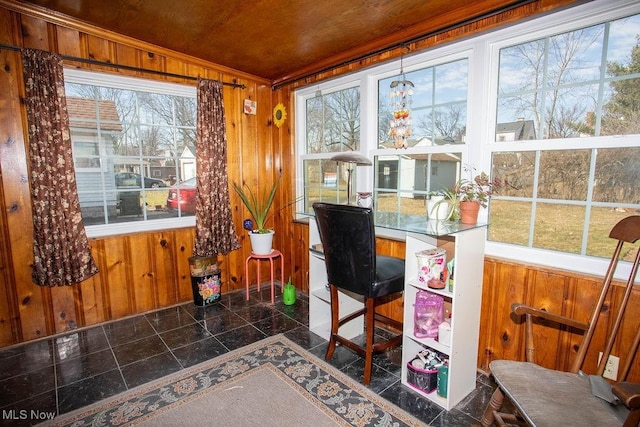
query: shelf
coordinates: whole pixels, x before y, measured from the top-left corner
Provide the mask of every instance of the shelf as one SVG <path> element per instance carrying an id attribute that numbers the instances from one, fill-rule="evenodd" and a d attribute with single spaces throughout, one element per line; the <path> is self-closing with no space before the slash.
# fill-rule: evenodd
<path id="1" fill-rule="evenodd" d="M 416 280 L 409 280 L 408 285 L 412 286 L 419 289 L 423 290 L 449 298 L 453 298 L 455 293 L 448 291 L 447 287 L 440 289 L 435 289 L 429 287 L 423 283 Z"/>
<path id="2" fill-rule="evenodd" d="M 450 410 L 476 388 L 478 342 L 484 259 L 484 246 L 486 238 L 486 224 L 467 225 L 453 223 L 426 221 L 424 217 L 401 215 L 388 215 L 377 213 L 376 226 L 391 229 L 403 234 L 405 241 L 405 272 L 402 359 L 401 383 L 420 395 L 445 409 Z M 320 239 L 315 222 L 309 221 L 309 329 L 328 340 L 330 333 L 330 296 L 325 287 L 327 279 L 323 253 L 319 244 Z M 414 321 L 413 303 L 416 295 L 421 289 L 444 297 L 446 309 L 451 313 L 450 345 L 446 346 L 432 338 L 418 338 L 413 335 Z M 449 356 L 448 393 L 446 398 L 439 396 L 436 391 L 425 393 L 407 383 L 407 363 L 426 347 Z M 415 254 L 421 250 L 442 248 L 446 251 L 448 260 L 455 257 L 456 267 L 453 293 L 447 289 L 433 289 L 417 280 L 419 272 Z M 361 297 L 340 291 L 340 316 L 363 308 Z M 353 337 L 363 333 L 362 317 L 341 327 L 341 333 Z"/>
<path id="3" fill-rule="evenodd" d="M 434 350 L 447 355 L 449 360 L 448 393 L 446 398 L 437 395 L 437 391 L 429 393 L 422 392 L 413 388 L 417 393 L 449 411 L 475 389 L 476 384 L 480 310 L 483 272 L 484 244 L 487 230 L 481 226 L 464 229 L 458 229 L 454 235 L 435 237 L 431 235 L 409 232 L 406 238 L 405 300 L 404 323 L 402 383 L 408 386 L 406 363 L 413 359 L 418 352 L 426 348 Z M 451 326 L 449 347 L 432 338 L 418 338 L 414 336 L 414 308 L 412 303 L 420 290 L 444 297 L 445 303 L 451 314 Z M 453 291 L 429 288 L 427 284 L 418 280 L 419 267 L 415 257 L 416 252 L 436 248 L 445 248 L 448 260 L 455 258 L 456 268 Z"/>
<path id="4" fill-rule="evenodd" d="M 438 351 L 449 356 L 451 351 L 450 347 L 440 343 L 436 339 L 432 338 L 420 338 L 416 337 L 412 334 L 407 334 L 405 335 L 409 338 L 422 345 Z"/>

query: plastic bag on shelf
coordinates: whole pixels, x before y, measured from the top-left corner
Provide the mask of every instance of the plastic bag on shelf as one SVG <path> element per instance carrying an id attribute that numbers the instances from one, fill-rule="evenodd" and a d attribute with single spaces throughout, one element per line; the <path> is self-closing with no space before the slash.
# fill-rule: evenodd
<path id="1" fill-rule="evenodd" d="M 416 294 L 416 298 L 414 306 L 414 335 L 418 338 L 437 338 L 439 326 L 444 321 L 444 297 L 424 290 L 419 290 Z"/>

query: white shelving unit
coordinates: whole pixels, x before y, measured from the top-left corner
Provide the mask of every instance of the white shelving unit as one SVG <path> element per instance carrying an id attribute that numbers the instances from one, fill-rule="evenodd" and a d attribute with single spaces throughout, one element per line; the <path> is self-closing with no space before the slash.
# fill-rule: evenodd
<path id="1" fill-rule="evenodd" d="M 486 224 L 467 225 L 437 221 L 428 221 L 422 217 L 408 216 L 388 216 L 376 220 L 376 225 L 387 233 L 393 233 L 397 239 L 401 236 L 406 237 L 402 364 L 402 383 L 428 399 L 448 410 L 452 408 L 476 388 L 477 356 L 482 289 Z M 329 293 L 326 287 L 327 279 L 322 250 L 317 246 L 320 240 L 315 220 L 312 216 L 309 221 L 309 284 L 310 288 L 309 305 L 309 330 L 329 340 L 331 318 Z M 445 305 L 451 314 L 451 333 L 449 346 L 443 345 L 435 339 L 414 337 L 414 315 L 413 306 L 416 294 L 420 289 L 439 294 L 445 297 Z M 431 348 L 447 355 L 449 359 L 448 389 L 447 398 L 438 396 L 437 391 L 426 393 L 409 385 L 407 381 L 407 363 L 415 358 L 418 352 L 425 348 Z M 418 266 L 416 252 L 437 247 L 446 249 L 448 261 L 455 257 L 454 283 L 452 291 L 431 289 L 418 281 Z M 363 307 L 361 298 L 340 292 L 340 317 Z M 363 333 L 363 319 L 361 317 L 341 327 L 341 334 L 352 337 Z"/>
<path id="2" fill-rule="evenodd" d="M 323 253 L 320 249 L 313 249 L 321 243 L 314 217 L 309 219 L 309 225 L 309 298 L 309 329 L 313 332 L 327 340 L 330 338 L 331 322 L 330 294 L 326 287 L 327 283 L 327 276 Z M 339 297 L 340 318 L 363 308 L 363 299 L 357 295 L 345 293 L 341 291 Z M 364 327 L 364 320 L 362 316 L 340 327 L 340 334 L 348 338 L 352 338 L 363 333 Z"/>
<path id="3" fill-rule="evenodd" d="M 452 408 L 476 388 L 477 355 L 484 261 L 485 227 L 477 227 L 442 236 L 434 236 L 411 232 L 406 233 L 406 255 L 403 332 L 402 369 L 402 383 L 410 387 L 421 395 L 448 410 Z M 414 315 L 413 306 L 416 294 L 421 289 L 444 296 L 446 307 L 451 311 L 451 335 L 450 346 L 446 346 L 431 338 L 418 338 L 414 336 Z M 449 359 L 447 398 L 440 397 L 435 390 L 430 393 L 426 393 L 409 385 L 407 381 L 407 364 L 424 348 L 434 349 L 447 355 Z M 415 253 L 425 249 L 437 248 L 444 248 L 447 253 L 447 262 L 455 257 L 454 282 L 452 291 L 431 289 L 418 281 L 418 266 Z"/>

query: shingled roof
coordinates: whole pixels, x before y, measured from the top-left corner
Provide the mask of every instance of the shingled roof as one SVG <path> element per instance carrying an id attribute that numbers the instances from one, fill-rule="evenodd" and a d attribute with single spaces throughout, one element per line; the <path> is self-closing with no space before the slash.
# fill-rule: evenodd
<path id="1" fill-rule="evenodd" d="M 97 130 L 96 105 L 96 101 L 98 106 L 100 122 L 100 129 L 103 131 L 112 131 L 119 132 L 123 130 L 115 103 L 113 100 L 97 100 L 87 98 L 67 97 L 67 108 L 71 127 L 90 129 Z"/>

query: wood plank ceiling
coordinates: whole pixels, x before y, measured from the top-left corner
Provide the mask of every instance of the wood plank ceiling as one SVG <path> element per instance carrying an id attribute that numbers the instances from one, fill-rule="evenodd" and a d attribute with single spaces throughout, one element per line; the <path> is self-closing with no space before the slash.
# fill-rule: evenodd
<path id="1" fill-rule="evenodd" d="M 264 78 L 278 84 L 330 68 L 438 31 L 491 14 L 531 0 L 249 0 L 212 1 L 208 0 L 115 0 L 103 1 L 63 0 L 21 0 L 16 3 L 29 3 L 57 13 L 62 19 L 66 16 L 143 41 Z"/>

